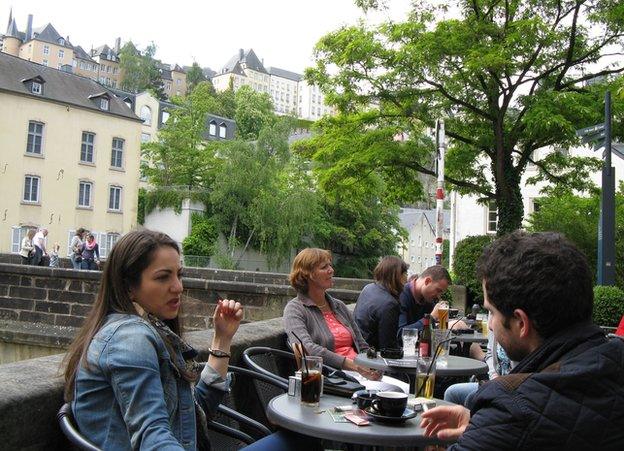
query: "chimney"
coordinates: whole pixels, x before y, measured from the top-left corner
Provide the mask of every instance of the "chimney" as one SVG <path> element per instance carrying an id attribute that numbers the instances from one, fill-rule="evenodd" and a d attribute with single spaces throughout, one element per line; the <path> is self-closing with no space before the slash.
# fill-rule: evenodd
<path id="1" fill-rule="evenodd" d="M 118 36 L 115 42 L 115 47 L 114 49 L 116 54 L 117 52 L 117 55 L 120 51 L 121 38 L 119 37 Z"/>
<path id="2" fill-rule="evenodd" d="M 240 48 L 242 49 L 239 49 L 239 59 L 242 60 L 244 56 L 244 49 Z"/>
<path id="3" fill-rule="evenodd" d="M 32 38 L 32 29 L 33 15 L 29 13 L 28 17 L 26 33 L 25 38 L 25 42 L 27 42 L 31 40 Z"/>

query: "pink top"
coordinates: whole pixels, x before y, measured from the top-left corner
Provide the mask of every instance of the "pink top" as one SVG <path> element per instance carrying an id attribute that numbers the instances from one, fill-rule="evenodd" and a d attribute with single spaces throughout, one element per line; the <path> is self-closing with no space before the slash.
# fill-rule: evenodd
<path id="1" fill-rule="evenodd" d="M 353 346 L 353 339 L 351 334 L 345 326 L 338 321 L 334 313 L 330 311 L 322 313 L 330 331 L 334 337 L 334 352 L 339 355 L 344 356 L 351 359 L 355 358 L 357 354 Z"/>

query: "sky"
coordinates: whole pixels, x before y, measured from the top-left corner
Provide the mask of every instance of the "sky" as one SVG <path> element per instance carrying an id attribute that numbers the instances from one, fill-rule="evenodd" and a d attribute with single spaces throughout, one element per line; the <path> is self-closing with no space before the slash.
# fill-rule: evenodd
<path id="1" fill-rule="evenodd" d="M 355 24 L 362 17 L 369 23 L 378 23 L 387 19 L 404 20 L 411 0 L 387 0 L 388 8 L 385 12 L 370 12 L 366 15 L 354 5 L 353 0 L 176 0 L 167 2 L 139 0 L 109 0 L 103 3 L 80 0 L 0 0 L 0 32 L 5 32 L 11 6 L 19 30 L 25 32 L 28 14 L 33 14 L 33 27 L 38 28 L 50 22 L 62 36 L 68 37 L 72 44 L 82 46 L 85 50 L 105 44 L 113 46 L 117 37 L 121 37 L 122 43 L 131 40 L 142 49 L 152 41 L 157 45 L 156 58 L 170 64 L 191 65 L 195 60 L 203 67 L 219 70 L 241 48 L 253 48 L 257 56 L 264 60 L 264 64 L 300 73 L 313 64 L 313 47 L 322 36 L 344 25 Z"/>

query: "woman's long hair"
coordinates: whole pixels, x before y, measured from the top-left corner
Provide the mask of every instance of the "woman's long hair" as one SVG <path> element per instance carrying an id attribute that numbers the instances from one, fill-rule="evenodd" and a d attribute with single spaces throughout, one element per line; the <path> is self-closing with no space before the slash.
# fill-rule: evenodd
<path id="1" fill-rule="evenodd" d="M 384 256 L 374 270 L 374 277 L 375 281 L 384 287 L 393 297 L 398 298 L 403 288 L 403 282 L 402 280 L 403 274 L 407 272 L 409 265 L 400 258 L 395 256 Z"/>
<path id="2" fill-rule="evenodd" d="M 96 300 L 80 331 L 69 348 L 63 362 L 65 366 L 65 398 L 68 402 L 72 400 L 74 395 L 75 378 L 80 364 L 86 364 L 87 350 L 94 336 L 104 324 L 106 316 L 112 312 L 138 315 L 130 296 L 130 289 L 138 287 L 140 283 L 143 271 L 151 264 L 156 250 L 161 247 L 168 246 L 180 252 L 178 244 L 167 235 L 163 233 L 147 230 L 130 232 L 122 237 L 115 245 L 109 255 L 102 274 L 100 285 Z M 181 324 L 178 315 L 174 320 L 163 321 L 177 334 L 181 334 Z"/>

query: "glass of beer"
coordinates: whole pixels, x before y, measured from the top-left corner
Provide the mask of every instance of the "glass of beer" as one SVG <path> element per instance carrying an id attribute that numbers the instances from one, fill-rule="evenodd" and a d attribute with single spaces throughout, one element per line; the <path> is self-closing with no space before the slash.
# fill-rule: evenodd
<path id="1" fill-rule="evenodd" d="M 302 366 L 301 371 L 302 375 L 301 394 L 301 403 L 309 406 L 318 407 L 322 389 L 322 357 L 318 356 L 305 356 L 305 365 Z"/>
<path id="2" fill-rule="evenodd" d="M 416 376 L 415 397 L 422 397 L 432 399 L 434 394 L 435 378 L 435 371 L 436 373 L 435 362 L 431 357 L 421 357 L 417 360 L 416 371 Z"/>
<path id="3" fill-rule="evenodd" d="M 439 329 L 444 330 L 448 329 L 449 309 L 449 303 L 446 301 L 440 301 L 438 304 L 438 317 Z"/>

